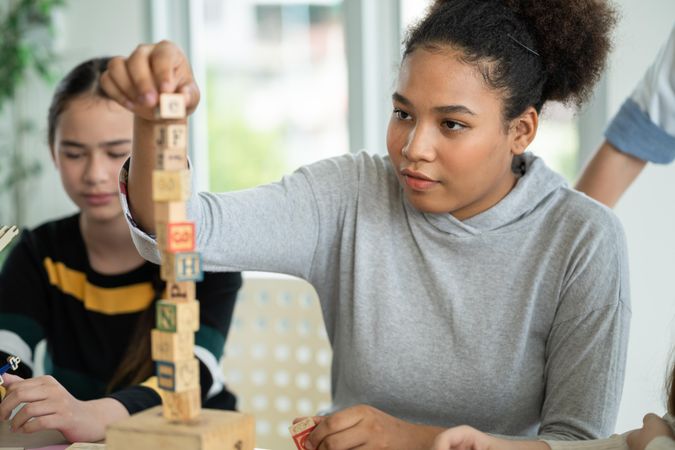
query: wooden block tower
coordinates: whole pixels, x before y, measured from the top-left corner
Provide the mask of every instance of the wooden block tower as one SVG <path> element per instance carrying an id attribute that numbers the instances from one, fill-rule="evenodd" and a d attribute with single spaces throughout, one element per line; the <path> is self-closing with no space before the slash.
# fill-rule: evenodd
<path id="1" fill-rule="evenodd" d="M 161 256 L 161 277 L 166 283 L 165 297 L 156 303 L 156 328 L 152 330 L 152 357 L 155 363 L 158 387 L 162 390 L 162 414 L 156 407 L 112 425 L 108 429 L 106 439 L 108 450 L 131 450 L 152 448 L 191 450 L 227 449 L 238 450 L 252 450 L 254 446 L 254 422 L 252 417 L 232 412 L 201 409 L 201 393 L 198 361 L 194 356 L 194 336 L 199 327 L 199 304 L 196 298 L 195 283 L 203 279 L 200 254 L 195 251 L 195 224 L 186 219 L 186 201 L 190 194 L 190 179 L 187 167 L 187 132 L 185 104 L 183 94 L 162 94 L 156 115 L 161 121 L 155 126 L 154 137 L 156 164 L 152 179 L 156 236 Z"/>

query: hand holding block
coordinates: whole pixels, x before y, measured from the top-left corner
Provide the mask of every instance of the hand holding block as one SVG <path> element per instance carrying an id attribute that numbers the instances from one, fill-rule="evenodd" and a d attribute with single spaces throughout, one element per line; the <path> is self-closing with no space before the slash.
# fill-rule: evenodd
<path id="1" fill-rule="evenodd" d="M 195 248 L 195 226 L 193 222 L 184 222 L 164 223 L 158 222 L 156 228 L 156 238 L 159 249 L 165 252 L 175 253 L 182 252 L 192 252 Z"/>
<path id="2" fill-rule="evenodd" d="M 153 201 L 158 202 L 184 202 L 190 195 L 190 174 L 189 170 L 176 170 L 172 171 L 160 170 L 154 170 L 152 175 L 153 191 Z"/>
<path id="3" fill-rule="evenodd" d="M 184 124 L 161 124 L 154 127 L 154 141 L 157 149 L 174 149 L 183 150 L 184 154 L 187 144 L 187 126 Z"/>
<path id="4" fill-rule="evenodd" d="M 305 450 L 305 441 L 307 440 L 308 436 L 316 426 L 316 424 L 312 418 L 308 417 L 301 421 L 292 425 L 289 429 L 294 442 L 298 450 Z"/>
<path id="5" fill-rule="evenodd" d="M 160 276 L 162 280 L 169 281 L 203 281 L 203 273 L 201 267 L 201 257 L 199 252 L 187 252 L 185 253 L 161 253 L 162 263 L 160 269 Z"/>
<path id="6" fill-rule="evenodd" d="M 162 394 L 163 414 L 165 419 L 172 421 L 186 422 L 193 419 L 198 416 L 201 410 L 201 389 L 198 387 L 181 392 L 166 392 Z"/>
<path id="7" fill-rule="evenodd" d="M 186 206 L 184 201 L 178 201 L 174 202 L 154 202 L 154 215 L 156 223 L 163 223 L 184 222 L 187 220 L 186 213 Z"/>
<path id="8" fill-rule="evenodd" d="M 170 333 L 182 333 L 189 332 L 193 333 L 199 329 L 199 302 L 195 300 L 187 302 L 181 301 L 163 299 L 156 302 L 156 326 L 158 330 Z"/>
<path id="9" fill-rule="evenodd" d="M 199 416 L 190 422 L 184 424 L 169 423 L 163 418 L 161 406 L 157 406 L 112 424 L 108 426 L 106 436 L 106 450 L 145 450 L 159 448 L 163 450 L 254 450 L 255 432 L 254 420 L 252 416 L 230 411 L 204 409 Z"/>
<path id="10" fill-rule="evenodd" d="M 186 117 L 186 108 L 184 94 L 172 94 L 164 93 L 159 95 L 159 104 L 155 112 L 156 118 L 163 119 L 180 119 Z"/>
<path id="11" fill-rule="evenodd" d="M 181 392 L 198 387 L 200 386 L 199 367 L 199 361 L 195 358 L 188 360 L 172 362 L 166 361 L 156 361 L 156 373 L 159 387 L 165 390 L 175 392 Z"/>
<path id="12" fill-rule="evenodd" d="M 194 357 L 194 347 L 195 337 L 194 332 L 186 332 L 178 333 L 161 331 L 157 329 L 151 330 L 152 354 L 152 359 L 160 361 L 175 361 L 188 360 Z"/>
<path id="13" fill-rule="evenodd" d="M 196 301 L 196 286 L 194 282 L 187 281 L 183 282 L 167 281 L 164 295 L 164 299 L 169 300 L 173 300 L 182 302 Z"/>

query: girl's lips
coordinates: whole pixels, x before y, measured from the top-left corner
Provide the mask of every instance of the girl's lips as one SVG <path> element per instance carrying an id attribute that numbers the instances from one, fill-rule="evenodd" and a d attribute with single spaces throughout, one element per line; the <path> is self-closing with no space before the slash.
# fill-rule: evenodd
<path id="1" fill-rule="evenodd" d="M 411 188 L 418 191 L 423 191 L 428 190 L 436 186 L 439 183 L 436 181 L 418 178 L 408 175 L 404 175 L 404 179 L 406 184 Z"/>
<path id="2" fill-rule="evenodd" d="M 410 169 L 403 169 L 401 172 L 405 181 L 406 185 L 407 185 L 414 190 L 421 191 L 427 190 L 435 187 L 438 183 L 438 181 L 434 180 L 423 173 L 414 171 Z"/>
<path id="3" fill-rule="evenodd" d="M 114 194 L 85 194 L 84 197 L 87 203 L 92 206 L 99 206 L 106 205 L 113 201 L 116 195 Z"/>

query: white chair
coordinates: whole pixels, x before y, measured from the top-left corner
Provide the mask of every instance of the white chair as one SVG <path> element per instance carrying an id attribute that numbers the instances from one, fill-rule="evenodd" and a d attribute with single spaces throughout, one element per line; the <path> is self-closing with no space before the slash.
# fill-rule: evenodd
<path id="1" fill-rule="evenodd" d="M 274 450 L 296 450 L 287 428 L 295 417 L 314 415 L 317 411 L 325 409 L 330 405 L 330 367 L 332 352 L 328 342 L 317 296 L 311 285 L 300 279 L 268 274 L 246 274 L 235 308 L 232 326 L 227 340 L 222 366 L 228 388 L 238 396 L 238 410 L 255 415 L 257 435 L 256 447 Z"/>

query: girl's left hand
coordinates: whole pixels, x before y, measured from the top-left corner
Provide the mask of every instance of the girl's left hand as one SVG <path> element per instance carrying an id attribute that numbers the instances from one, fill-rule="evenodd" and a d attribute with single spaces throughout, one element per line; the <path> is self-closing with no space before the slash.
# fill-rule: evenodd
<path id="1" fill-rule="evenodd" d="M 8 393 L 0 405 L 0 420 L 7 420 L 14 409 L 22 403 L 26 403 L 16 414 L 11 422 L 11 431 L 29 433 L 49 429 L 59 430 L 69 442 L 95 442 L 105 438 L 105 427 L 113 420 L 128 416 L 128 412 L 121 403 L 111 398 L 106 398 L 88 401 L 82 401 L 75 398 L 56 380 L 50 376 L 42 376 L 25 380 L 17 376 L 9 375 L 3 375 Z"/>
<path id="2" fill-rule="evenodd" d="M 631 450 L 644 450 L 651 441 L 657 437 L 661 436 L 673 438 L 675 437 L 668 423 L 656 415 L 654 414 L 647 414 L 643 420 L 643 427 L 632 432 L 627 437 L 627 442 Z"/>
<path id="3" fill-rule="evenodd" d="M 385 448 L 393 450 L 405 450 L 428 449 L 435 436 L 441 429 L 412 424 L 396 418 L 368 405 L 358 405 L 346 409 L 327 417 L 317 417 L 314 421 L 319 422 L 315 429 L 311 432 L 305 444 L 306 450 L 346 450 L 356 448 L 365 450 Z"/>

